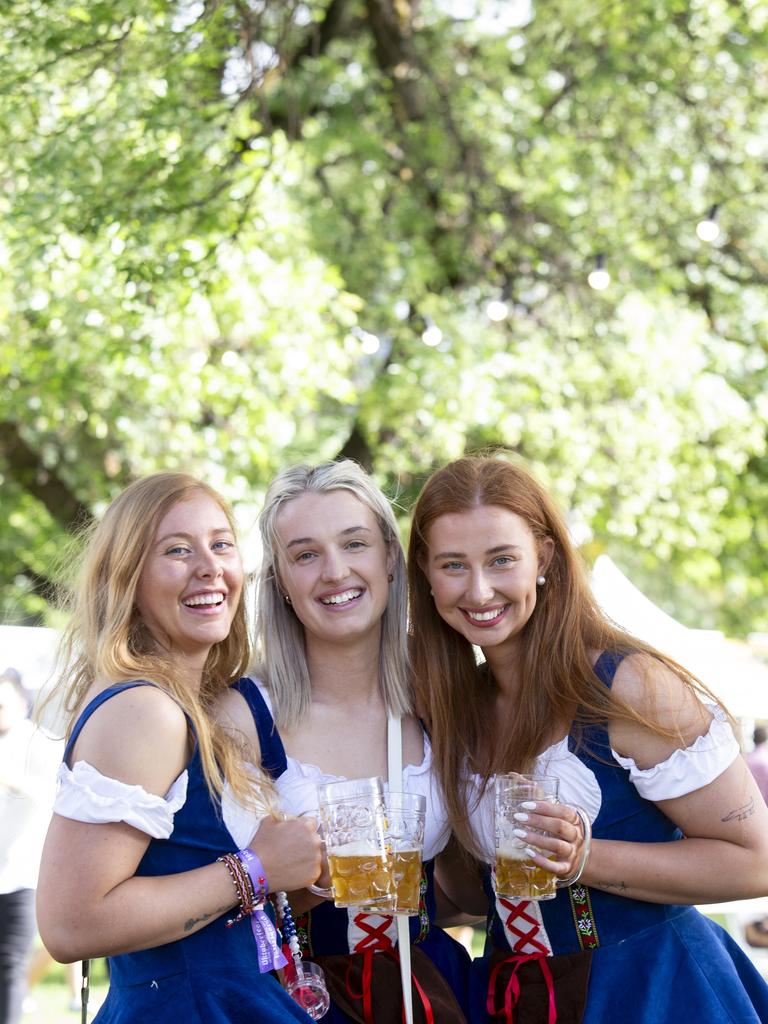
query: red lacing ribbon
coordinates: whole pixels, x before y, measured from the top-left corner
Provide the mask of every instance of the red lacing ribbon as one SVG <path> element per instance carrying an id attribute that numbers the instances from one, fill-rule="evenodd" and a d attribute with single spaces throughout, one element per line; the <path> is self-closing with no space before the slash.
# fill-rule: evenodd
<path id="1" fill-rule="evenodd" d="M 503 1017 L 505 1024 L 514 1024 L 514 1009 L 518 1004 L 521 991 L 518 972 L 523 963 L 533 960 L 538 961 L 547 986 L 548 1000 L 548 1024 L 556 1024 L 557 1018 L 554 984 L 551 972 L 547 962 L 547 956 L 543 954 L 511 954 L 493 966 L 489 979 L 486 1008 L 491 1017 Z M 496 1008 L 495 991 L 497 979 L 500 969 L 507 964 L 513 964 L 513 969 L 504 992 L 504 1006 Z"/>
<path id="2" fill-rule="evenodd" d="M 377 954 L 387 956 L 399 964 L 399 957 L 396 950 L 389 948 L 376 949 L 369 947 L 361 951 L 363 956 L 362 985 L 362 990 L 359 994 L 353 990 L 350 980 L 351 961 L 348 967 L 345 982 L 347 995 L 354 1000 L 363 1000 L 363 1015 L 365 1024 L 375 1024 L 372 1007 L 372 984 L 373 962 L 374 958 Z M 416 977 L 412 974 L 412 980 L 422 1004 L 427 1024 L 435 1024 L 434 1014 L 429 998 Z M 402 1013 L 402 1020 L 405 1024 L 405 1009 L 403 1004 Z"/>

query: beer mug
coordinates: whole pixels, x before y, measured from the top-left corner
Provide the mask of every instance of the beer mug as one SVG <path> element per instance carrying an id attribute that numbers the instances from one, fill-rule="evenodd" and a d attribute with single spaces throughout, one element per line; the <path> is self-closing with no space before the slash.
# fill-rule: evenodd
<path id="1" fill-rule="evenodd" d="M 364 907 L 379 912 L 393 912 L 395 903 L 395 882 L 387 842 L 387 815 L 382 778 L 376 778 L 337 781 L 318 786 L 319 817 L 321 833 L 326 846 L 334 904 L 339 907 Z"/>
<path id="2" fill-rule="evenodd" d="M 537 776 L 509 773 L 497 775 L 495 782 L 495 843 L 496 847 L 495 890 L 497 895 L 506 898 L 533 900 L 553 899 L 556 895 L 557 876 L 534 863 L 526 852 L 526 846 L 536 846 L 514 835 L 514 830 L 523 827 L 514 817 L 515 812 L 523 810 L 521 803 L 528 801 L 545 801 L 557 804 L 559 780 L 551 776 Z M 541 851 L 543 855 L 552 859 L 554 855 L 547 851 Z"/>
<path id="3" fill-rule="evenodd" d="M 388 851 L 390 855 L 396 893 L 394 903 L 390 908 L 364 906 L 360 909 L 411 915 L 417 915 L 419 910 L 426 809 L 426 799 L 423 795 L 390 791 L 385 798 L 387 812 L 386 835 Z"/>

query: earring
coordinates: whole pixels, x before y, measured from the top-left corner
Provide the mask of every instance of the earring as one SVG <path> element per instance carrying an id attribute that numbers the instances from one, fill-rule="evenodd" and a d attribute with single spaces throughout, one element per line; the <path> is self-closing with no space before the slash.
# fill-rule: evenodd
<path id="1" fill-rule="evenodd" d="M 387 577 L 389 583 L 393 582 L 394 578 L 394 575 L 391 573 L 389 573 Z"/>
<path id="2" fill-rule="evenodd" d="M 543 586 L 545 584 L 546 580 L 545 576 L 543 575 L 539 575 L 536 580 L 536 584 L 539 586 Z"/>
<path id="3" fill-rule="evenodd" d="M 434 590 L 430 588 L 430 596 L 434 597 Z"/>
<path id="4" fill-rule="evenodd" d="M 284 597 L 285 601 L 290 607 L 292 604 L 291 600 L 288 594 L 285 594 Z"/>

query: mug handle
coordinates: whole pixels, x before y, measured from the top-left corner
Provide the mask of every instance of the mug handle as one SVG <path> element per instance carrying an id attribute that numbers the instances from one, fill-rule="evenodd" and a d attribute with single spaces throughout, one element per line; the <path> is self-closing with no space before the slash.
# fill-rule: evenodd
<path id="1" fill-rule="evenodd" d="M 306 887 L 312 893 L 325 899 L 333 899 L 333 890 L 330 888 L 324 888 L 311 884 Z"/>

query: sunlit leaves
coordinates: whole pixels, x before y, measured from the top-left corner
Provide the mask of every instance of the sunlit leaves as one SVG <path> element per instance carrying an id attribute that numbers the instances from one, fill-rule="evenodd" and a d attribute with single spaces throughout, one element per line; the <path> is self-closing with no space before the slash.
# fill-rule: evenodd
<path id="1" fill-rule="evenodd" d="M 160 467 L 192 469 L 252 508 L 273 472 L 288 461 L 334 457 L 353 436 L 381 480 L 406 505 L 431 467 L 472 447 L 501 442 L 524 454 L 591 537 L 587 554 L 608 550 L 667 608 L 691 623 L 767 629 L 765 548 L 768 301 L 766 295 L 767 28 L 763 5 L 649 0 L 593 4 L 422 0 L 419 5 L 329 1 L 43 3 L 18 0 L 0 13 L 0 373 L 4 412 L 49 474 L 95 511 L 128 479 Z M 2 462 L 4 508 L 0 548 L 12 614 L 38 613 L 51 543 L 68 525 L 17 485 L 11 464 Z M 695 224 L 716 203 L 720 235 L 709 245 L 696 238 Z M 613 284 L 598 294 L 585 281 L 602 253 Z M 489 299 L 506 308 L 495 321 L 488 317 Z M 389 34 L 373 17 L 389 11 Z"/>

